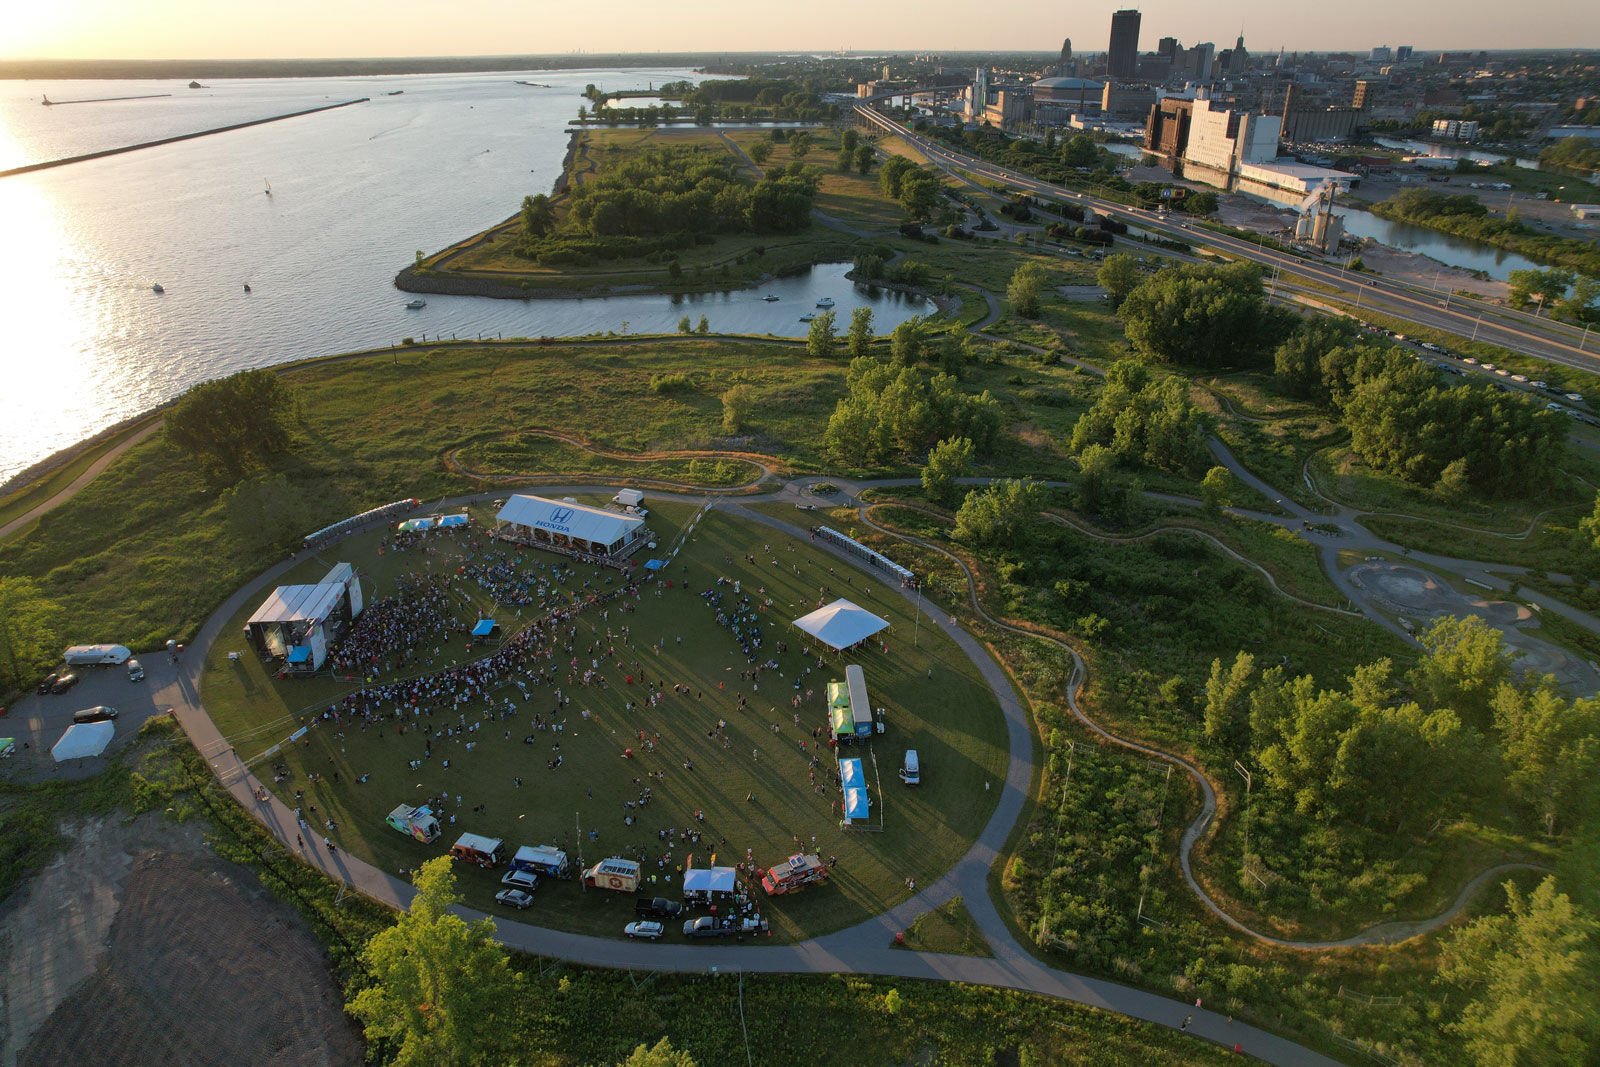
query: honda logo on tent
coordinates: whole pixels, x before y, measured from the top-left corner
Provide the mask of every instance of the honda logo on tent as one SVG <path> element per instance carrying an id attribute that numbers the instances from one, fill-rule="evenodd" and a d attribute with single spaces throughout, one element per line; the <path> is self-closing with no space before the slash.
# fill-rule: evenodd
<path id="1" fill-rule="evenodd" d="M 555 509 L 552 513 L 549 521 L 556 524 L 565 526 L 569 524 L 574 514 L 574 509 L 568 507 Z"/>

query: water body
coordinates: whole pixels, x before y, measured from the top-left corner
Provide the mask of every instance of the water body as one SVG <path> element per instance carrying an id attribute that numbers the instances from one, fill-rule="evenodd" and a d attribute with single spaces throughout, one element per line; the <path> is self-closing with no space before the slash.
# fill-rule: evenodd
<path id="1" fill-rule="evenodd" d="M 929 308 L 920 301 L 857 290 L 833 267 L 772 284 L 781 301 L 767 305 L 750 291 L 687 299 L 635 296 L 589 301 L 513 301 L 430 295 L 421 311 L 408 311 L 391 278 L 419 249 L 432 252 L 513 213 L 523 195 L 548 191 L 557 175 L 584 84 L 630 84 L 698 77 L 688 70 L 635 69 L 343 78 L 222 81 L 198 91 L 163 81 L 0 82 L 0 167 L 67 156 L 368 95 L 370 103 L 0 181 L 0 232 L 7 236 L 7 255 L 0 258 L 0 317 L 8 334 L 0 353 L 0 480 L 59 449 L 221 374 L 316 355 L 395 343 L 404 336 L 533 336 L 612 331 L 672 330 L 681 314 L 707 315 L 712 329 L 802 335 L 799 317 L 818 296 L 831 296 L 842 321 L 856 305 L 871 305 L 882 330 Z M 39 94 L 68 99 L 172 91 L 173 97 L 46 109 Z"/>
<path id="2" fill-rule="evenodd" d="M 1545 268 L 1521 255 L 1484 244 L 1408 223 L 1383 218 L 1369 211 L 1336 205 L 1334 213 L 1344 215 L 1346 232 L 1356 237 L 1370 238 L 1381 244 L 1427 256 L 1441 263 L 1468 270 L 1481 271 L 1498 280 L 1505 281 L 1512 270 Z"/>
<path id="3" fill-rule="evenodd" d="M 1383 147 L 1412 154 L 1471 160 L 1490 164 L 1514 161 L 1518 167 L 1535 170 L 1541 169 L 1539 161 L 1476 149 L 1462 143 L 1430 143 L 1412 140 L 1375 137 L 1374 142 Z"/>

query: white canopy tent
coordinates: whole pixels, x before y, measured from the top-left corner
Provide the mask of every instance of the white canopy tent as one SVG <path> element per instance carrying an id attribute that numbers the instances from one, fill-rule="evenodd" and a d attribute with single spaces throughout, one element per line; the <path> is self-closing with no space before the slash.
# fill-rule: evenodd
<path id="1" fill-rule="evenodd" d="M 649 536 L 641 517 L 566 501 L 519 494 L 509 498 L 497 515 L 497 535 L 507 539 L 537 546 L 571 550 L 604 557 L 619 559 L 626 556 Z"/>
<path id="2" fill-rule="evenodd" d="M 794 621 L 792 625 L 837 651 L 851 647 L 887 628 L 891 624 L 846 599 L 839 599 Z"/>
<path id="3" fill-rule="evenodd" d="M 729 867 L 713 867 L 711 868 L 692 868 L 684 872 L 683 881 L 683 890 L 685 894 L 696 893 L 733 893 L 736 888 L 736 869 Z"/>
<path id="4" fill-rule="evenodd" d="M 115 730 L 114 723 L 106 720 L 89 723 L 82 723 L 71 725 L 52 749 L 52 756 L 56 762 L 98 756 L 103 752 L 113 738 Z"/>

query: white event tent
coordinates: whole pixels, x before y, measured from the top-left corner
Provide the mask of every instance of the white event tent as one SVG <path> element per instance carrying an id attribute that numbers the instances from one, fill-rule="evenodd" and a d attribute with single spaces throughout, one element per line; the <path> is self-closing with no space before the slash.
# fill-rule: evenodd
<path id="1" fill-rule="evenodd" d="M 114 723 L 108 720 L 71 725 L 51 750 L 54 760 L 59 763 L 67 760 L 99 756 L 109 744 L 115 733 Z"/>
<path id="2" fill-rule="evenodd" d="M 839 599 L 794 621 L 792 625 L 837 651 L 849 648 L 875 635 L 891 624 L 846 599 Z"/>

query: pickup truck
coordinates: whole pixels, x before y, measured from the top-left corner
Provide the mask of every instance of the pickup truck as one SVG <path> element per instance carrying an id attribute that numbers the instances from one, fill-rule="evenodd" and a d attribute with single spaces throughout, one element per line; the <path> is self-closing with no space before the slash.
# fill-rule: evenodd
<path id="1" fill-rule="evenodd" d="M 686 921 L 683 925 L 683 935 L 690 939 L 725 937 L 733 935 L 739 932 L 735 926 L 722 924 L 718 919 L 708 916 L 704 916 Z"/>
<path id="2" fill-rule="evenodd" d="M 660 918 L 665 919 L 676 918 L 683 910 L 682 904 L 660 897 L 640 898 L 636 899 L 635 914 L 643 918 Z"/>

